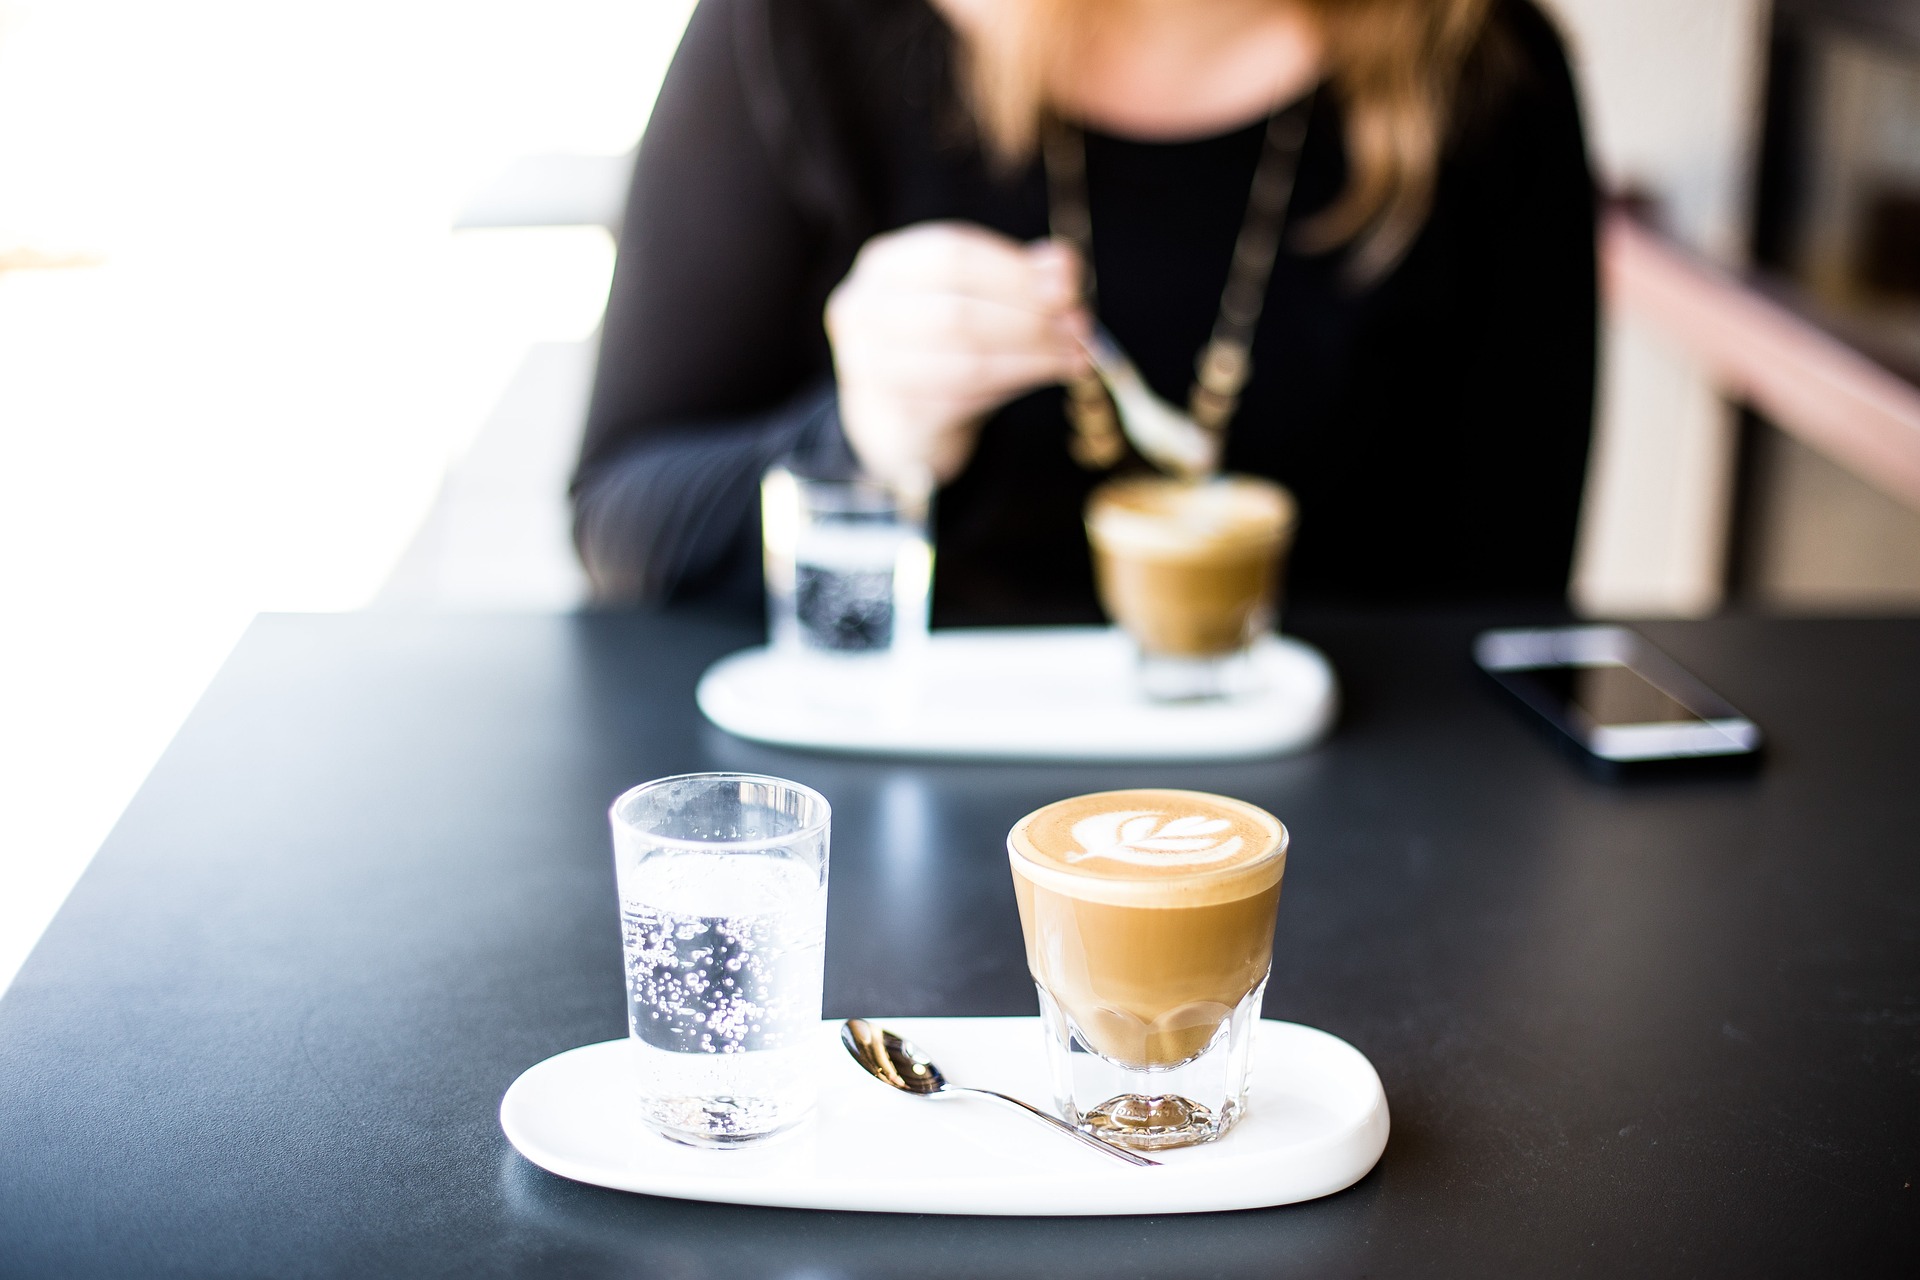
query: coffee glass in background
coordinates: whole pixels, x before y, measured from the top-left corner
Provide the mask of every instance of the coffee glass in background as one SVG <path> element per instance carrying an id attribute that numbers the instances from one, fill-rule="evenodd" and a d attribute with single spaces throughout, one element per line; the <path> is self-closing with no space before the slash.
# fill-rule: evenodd
<path id="1" fill-rule="evenodd" d="M 1128 477 L 1102 485 L 1089 498 L 1085 518 L 1100 599 L 1105 611 L 1135 641 L 1141 690 L 1151 699 L 1175 701 L 1221 698 L 1257 691 L 1251 646 L 1275 621 L 1281 570 L 1297 524 L 1295 500 L 1284 487 L 1262 478 L 1235 475 L 1198 480 L 1153 476 Z"/>
<path id="2" fill-rule="evenodd" d="M 1110 1142 L 1143 1150 L 1185 1146 L 1221 1138 L 1246 1112 L 1254 1034 L 1271 965 L 1272 940 L 1288 842 L 1285 826 L 1263 809 L 1226 797 L 1176 790 L 1153 789 L 1100 793 L 1057 802 L 1024 817 L 1009 833 L 1008 848 L 1030 970 L 1038 993 L 1056 1108 L 1066 1121 Z"/>
<path id="3" fill-rule="evenodd" d="M 933 556 L 928 529 L 928 490 L 891 487 L 857 475 L 812 473 L 790 460 L 772 467 L 762 479 L 762 524 L 771 645 L 788 651 L 840 655 L 882 654 L 910 649 L 924 642 L 927 635 Z"/>
<path id="4" fill-rule="evenodd" d="M 816 1099 L 811 1057 L 822 1014 L 830 807 L 817 792 L 793 782 L 752 774 L 706 773 L 664 778 L 633 788 L 616 800 L 610 811 L 621 913 L 633 1078 L 644 1121 L 668 1139 L 696 1146 L 727 1147 L 750 1143 L 790 1129 L 810 1112 Z"/>

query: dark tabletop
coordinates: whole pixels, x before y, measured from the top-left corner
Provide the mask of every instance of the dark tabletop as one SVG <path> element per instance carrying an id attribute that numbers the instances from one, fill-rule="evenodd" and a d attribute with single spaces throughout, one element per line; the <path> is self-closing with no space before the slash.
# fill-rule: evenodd
<path id="1" fill-rule="evenodd" d="M 753 636 L 695 618 L 358 616 L 264 617 L 240 644 L 0 1004 L 0 1275 L 539 1275 L 871 1277 L 1916 1273 L 1920 1243 L 1920 621 L 1724 621 L 1643 628 L 1771 733 L 1773 753 L 1758 773 L 1610 783 L 1581 771 L 1471 670 L 1466 645 L 1495 616 L 1304 617 L 1297 629 L 1331 654 L 1348 693 L 1342 724 L 1325 747 L 1286 761 L 1200 767 L 908 764 L 759 749 L 704 726 L 690 693 L 703 664 Z M 1207 787 L 1269 806 L 1294 833 L 1266 1013 L 1332 1030 L 1370 1055 L 1387 1087 L 1394 1129 L 1381 1165 L 1346 1193 L 1277 1210 L 1163 1219 L 996 1220 L 764 1210 L 652 1199 L 568 1183 L 522 1161 L 498 1131 L 496 1104 L 516 1074 L 555 1051 L 625 1033 L 606 804 L 636 780 L 709 767 L 769 771 L 817 786 L 834 804 L 827 1014 L 1007 1014 L 1033 1011 L 1002 843 L 1013 819 L 1076 791 L 1142 783 Z"/>

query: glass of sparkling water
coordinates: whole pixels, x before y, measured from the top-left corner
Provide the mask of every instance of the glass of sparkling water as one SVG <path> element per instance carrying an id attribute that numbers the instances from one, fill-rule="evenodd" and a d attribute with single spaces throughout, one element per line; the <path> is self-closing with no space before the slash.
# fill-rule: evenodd
<path id="1" fill-rule="evenodd" d="M 923 641 L 927 634 L 933 555 L 928 529 L 929 500 L 926 488 L 889 486 L 857 476 L 812 473 L 791 459 L 770 469 L 762 480 L 762 523 L 771 641 L 776 648 L 842 656 L 901 652 Z"/>
<path id="2" fill-rule="evenodd" d="M 645 1122 L 669 1139 L 700 1147 L 731 1147 L 767 1138 L 799 1123 L 814 1107 L 813 1053 L 821 1022 L 830 812 L 826 799 L 807 787 L 774 777 L 707 772 L 659 779 L 630 789 L 612 805 L 611 818 L 621 913 L 633 1073 Z"/>

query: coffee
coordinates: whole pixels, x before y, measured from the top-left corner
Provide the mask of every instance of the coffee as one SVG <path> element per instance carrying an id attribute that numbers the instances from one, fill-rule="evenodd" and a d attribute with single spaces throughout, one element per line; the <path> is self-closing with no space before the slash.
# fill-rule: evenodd
<path id="1" fill-rule="evenodd" d="M 1271 481 L 1249 476 L 1227 476 L 1198 482 L 1151 476 L 1112 481 L 1094 492 L 1085 511 L 1097 585 L 1103 607 L 1148 654 L 1184 658 L 1206 658 L 1240 651 L 1273 621 L 1281 560 L 1291 541 L 1296 507 L 1288 491 Z"/>
<path id="2" fill-rule="evenodd" d="M 1098 793 L 1052 804 L 1022 819 L 1009 833 L 1008 848 L 1031 971 L 1045 998 L 1053 1000 L 1089 1048 L 1118 1065 L 1140 1070 L 1174 1067 L 1199 1056 L 1267 975 L 1287 842 L 1286 830 L 1270 813 L 1240 801 L 1198 792 L 1154 789 Z"/>

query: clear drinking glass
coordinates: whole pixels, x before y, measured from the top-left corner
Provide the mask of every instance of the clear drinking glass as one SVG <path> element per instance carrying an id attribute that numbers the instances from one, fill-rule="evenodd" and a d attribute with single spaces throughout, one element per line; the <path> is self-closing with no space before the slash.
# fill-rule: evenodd
<path id="1" fill-rule="evenodd" d="M 1225 1135 L 1246 1111 L 1253 1036 L 1271 963 L 1272 940 L 1289 836 L 1277 819 L 1254 805 L 1206 793 L 1155 789 L 1100 793 L 1061 801 L 1026 816 L 1009 833 L 1008 848 L 1030 968 L 1038 992 L 1049 1068 L 1058 1113 L 1080 1129 L 1123 1146 L 1154 1150 L 1211 1141 Z"/>
<path id="2" fill-rule="evenodd" d="M 926 639 L 933 559 L 928 530 L 929 500 L 925 490 L 904 490 L 859 477 L 810 475 L 791 462 L 772 467 L 762 480 L 762 522 L 771 643 L 778 648 L 842 655 L 886 653 L 914 646 Z"/>
<path id="3" fill-rule="evenodd" d="M 818 792 L 787 780 L 747 774 L 709 773 L 663 778 L 631 789 L 614 802 L 610 813 L 620 900 L 633 1072 L 643 1117 L 661 1135 L 693 1146 L 726 1147 L 752 1142 L 791 1128 L 811 1111 L 815 1098 L 810 1049 L 821 1020 L 830 809 Z"/>

